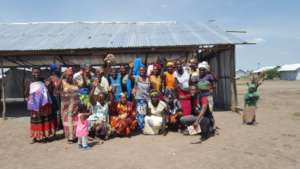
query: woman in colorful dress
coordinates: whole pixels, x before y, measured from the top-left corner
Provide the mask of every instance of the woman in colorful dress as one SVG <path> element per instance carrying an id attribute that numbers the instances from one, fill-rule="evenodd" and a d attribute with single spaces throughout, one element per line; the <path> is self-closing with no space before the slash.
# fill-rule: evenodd
<path id="1" fill-rule="evenodd" d="M 129 101 L 127 101 L 127 97 L 125 93 L 121 93 L 120 101 L 113 104 L 116 104 L 116 109 L 115 107 L 116 115 L 117 116 L 111 116 L 111 126 L 115 133 L 120 136 L 131 136 L 132 132 L 135 131 L 137 125 L 136 116 L 136 112 L 135 112 L 133 103 Z"/>
<path id="2" fill-rule="evenodd" d="M 47 89 L 44 83 L 42 78 L 40 76 L 40 69 L 36 68 L 33 68 L 32 73 L 33 79 L 30 83 L 29 87 L 27 88 L 26 95 L 28 96 L 27 101 L 27 108 L 30 112 L 30 120 L 31 126 L 30 124 L 32 143 L 34 143 L 38 141 L 42 141 L 43 142 L 54 136 L 55 132 L 55 120 L 51 110 L 51 100 Z"/>
<path id="3" fill-rule="evenodd" d="M 61 115 L 63 123 L 65 137 L 66 137 L 69 143 L 75 143 L 76 141 L 76 126 L 77 122 L 78 106 L 80 102 L 79 97 L 79 88 L 75 81 L 73 79 L 73 72 L 72 68 L 68 68 L 63 74 L 59 83 L 58 82 L 58 87 L 61 87 L 62 90 L 61 95 Z"/>
<path id="4" fill-rule="evenodd" d="M 151 99 L 152 100 L 148 101 L 148 108 L 147 113 L 145 117 L 145 125 L 143 130 L 143 134 L 150 135 L 154 135 L 164 133 L 162 134 L 166 134 L 167 130 L 167 122 L 168 124 L 167 115 L 167 104 L 163 101 L 159 99 L 160 95 L 159 92 L 155 91 L 151 91 L 150 97 L 151 95 Z"/>

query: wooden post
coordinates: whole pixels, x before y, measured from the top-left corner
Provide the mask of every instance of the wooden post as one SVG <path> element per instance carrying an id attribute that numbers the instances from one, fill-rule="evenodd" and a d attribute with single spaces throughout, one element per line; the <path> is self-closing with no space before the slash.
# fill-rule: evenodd
<path id="1" fill-rule="evenodd" d="M 3 120 L 6 120 L 6 102 L 5 95 L 5 91 L 4 82 L 5 84 L 4 79 L 4 69 L 3 71 L 4 64 L 4 60 L 2 56 L 1 63 L 1 72 L 2 76 L 1 85 L 2 97 L 1 95 L 2 101 L 2 116 Z"/>
<path id="2" fill-rule="evenodd" d="M 231 71 L 232 70 L 231 74 L 232 82 L 232 91 L 233 97 L 232 102 L 233 100 L 232 105 L 232 111 L 235 112 L 239 113 L 238 110 L 239 110 L 238 107 L 238 101 L 237 90 L 236 79 L 236 75 L 235 71 L 236 67 L 235 63 L 236 65 L 235 58 L 236 58 L 235 53 L 235 47 L 234 44 L 231 48 L 232 58 L 232 67 Z"/>

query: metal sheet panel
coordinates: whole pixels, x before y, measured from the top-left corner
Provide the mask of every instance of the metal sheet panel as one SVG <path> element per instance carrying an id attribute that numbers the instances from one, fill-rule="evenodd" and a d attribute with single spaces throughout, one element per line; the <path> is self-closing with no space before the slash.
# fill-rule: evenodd
<path id="1" fill-rule="evenodd" d="M 228 33 L 213 25 L 207 25 L 199 22 L 189 23 L 165 22 L 81 22 L 68 22 L 64 23 L 24 23 L 0 24 L 0 50 L 5 51 L 18 50 L 16 51 L 33 50 L 82 49 L 99 48 L 124 48 L 172 46 L 186 46 L 195 45 L 218 44 L 237 44 L 246 43 L 246 41 L 240 39 Z"/>

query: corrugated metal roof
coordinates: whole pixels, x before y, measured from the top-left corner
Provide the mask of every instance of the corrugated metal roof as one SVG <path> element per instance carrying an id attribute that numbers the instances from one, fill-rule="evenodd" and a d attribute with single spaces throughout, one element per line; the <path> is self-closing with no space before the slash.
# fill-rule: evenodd
<path id="1" fill-rule="evenodd" d="M 262 67 L 252 72 L 255 73 L 259 73 L 274 69 L 278 66 L 265 66 L 263 67 Z"/>
<path id="2" fill-rule="evenodd" d="M 298 64 L 292 64 L 282 65 L 278 71 L 295 71 L 300 68 L 300 63 Z"/>
<path id="3" fill-rule="evenodd" d="M 246 42 L 224 31 L 213 25 L 207 25 L 199 22 L 189 23 L 165 22 L 47 22 L 43 23 L 22 23 L 0 24 L 0 51 L 19 50 L 38 50 L 61 49 L 77 49 L 100 48 L 119 48 L 142 47 L 175 46 L 203 45 L 226 44 L 242 44 Z"/>

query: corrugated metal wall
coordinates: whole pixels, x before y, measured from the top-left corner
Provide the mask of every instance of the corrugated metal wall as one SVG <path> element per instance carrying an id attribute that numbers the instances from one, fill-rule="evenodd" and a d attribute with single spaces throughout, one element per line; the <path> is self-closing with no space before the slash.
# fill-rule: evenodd
<path id="1" fill-rule="evenodd" d="M 216 108 L 228 110 L 233 106 L 233 101 L 234 97 L 233 92 L 233 86 L 235 82 L 234 78 L 235 74 L 235 61 L 234 50 L 234 46 L 232 46 L 227 49 L 219 51 L 214 53 L 214 56 L 210 56 L 208 60 L 209 64 L 210 64 L 212 73 L 217 77 L 216 87 L 214 91 L 214 103 Z"/>

